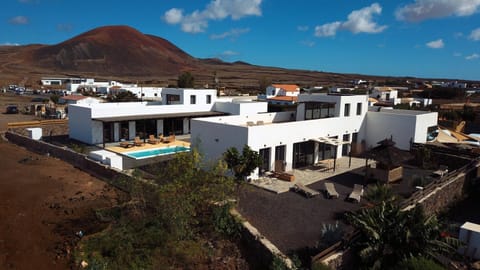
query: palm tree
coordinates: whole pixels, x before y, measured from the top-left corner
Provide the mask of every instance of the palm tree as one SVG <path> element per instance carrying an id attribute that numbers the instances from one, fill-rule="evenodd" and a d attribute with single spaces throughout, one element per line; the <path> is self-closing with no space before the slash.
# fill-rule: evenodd
<path id="1" fill-rule="evenodd" d="M 353 243 L 354 247 L 358 248 L 358 253 L 363 267 L 371 269 L 388 269 L 395 265 L 401 261 L 414 256 L 423 256 L 430 258 L 438 254 L 451 254 L 455 251 L 455 247 L 451 242 L 440 239 L 440 226 L 435 216 L 427 217 L 420 206 L 408 211 L 402 211 L 399 206 L 391 201 L 384 201 L 372 208 L 366 208 L 361 210 L 357 213 L 351 213 L 347 214 L 347 220 L 359 231 L 360 235 L 358 239 Z"/>
<path id="2" fill-rule="evenodd" d="M 391 201 L 396 199 L 396 197 L 393 192 L 390 186 L 389 186 L 385 184 L 377 184 L 373 186 L 369 186 L 367 191 L 365 195 L 365 198 L 370 202 L 375 205 L 380 203 L 384 201 Z"/>

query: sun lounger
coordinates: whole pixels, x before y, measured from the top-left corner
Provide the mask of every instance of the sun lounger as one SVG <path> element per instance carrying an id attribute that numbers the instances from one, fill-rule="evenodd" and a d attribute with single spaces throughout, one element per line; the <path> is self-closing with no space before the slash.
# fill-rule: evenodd
<path id="1" fill-rule="evenodd" d="M 142 142 L 139 136 L 135 137 L 134 142 L 133 141 L 134 146 L 143 146 L 144 144 L 143 140 Z"/>
<path id="2" fill-rule="evenodd" d="M 300 192 L 304 194 L 305 196 L 309 198 L 312 197 L 319 195 L 319 192 L 315 190 L 305 186 L 303 184 L 297 183 L 296 183 L 293 188 L 296 192 Z"/>
<path id="3" fill-rule="evenodd" d="M 126 141 L 121 141 L 119 145 L 121 146 L 119 147 L 128 148 L 133 147 L 134 145 L 133 143 Z"/>
<path id="4" fill-rule="evenodd" d="M 154 137 L 154 135 L 149 135 L 148 143 L 152 144 L 156 144 L 159 143 L 159 140 Z"/>
<path id="5" fill-rule="evenodd" d="M 175 135 L 173 134 L 169 136 L 164 138 L 163 141 L 165 143 L 170 143 L 175 141 Z"/>
<path id="6" fill-rule="evenodd" d="M 338 192 L 337 192 L 333 183 L 325 183 L 325 188 L 326 194 L 328 198 L 338 198 L 339 196 Z"/>
<path id="7" fill-rule="evenodd" d="M 348 197 L 349 200 L 356 201 L 358 203 L 359 203 L 363 194 L 364 190 L 362 185 L 355 184 L 353 189 L 349 196 Z"/>

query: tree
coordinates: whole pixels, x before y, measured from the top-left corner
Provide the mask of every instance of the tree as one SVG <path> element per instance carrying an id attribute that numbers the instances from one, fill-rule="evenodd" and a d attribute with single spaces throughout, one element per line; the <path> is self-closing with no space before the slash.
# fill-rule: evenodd
<path id="1" fill-rule="evenodd" d="M 266 88 L 272 84 L 272 82 L 271 78 L 263 77 L 262 76 L 259 80 L 259 88 L 260 92 L 265 92 Z"/>
<path id="2" fill-rule="evenodd" d="M 179 88 L 194 88 L 194 79 L 193 75 L 189 72 L 184 72 L 178 77 L 177 84 Z"/>
<path id="3" fill-rule="evenodd" d="M 446 255 L 454 253 L 456 249 L 454 243 L 450 238 L 441 239 L 441 235 L 440 226 L 435 216 L 427 217 L 420 205 L 409 211 L 402 211 L 399 206 L 390 201 L 384 202 L 373 208 L 363 209 L 356 213 L 351 213 L 347 214 L 347 219 L 360 233 L 359 239 L 355 241 L 354 246 L 358 249 L 358 253 L 363 267 L 371 269 L 389 269 L 401 261 L 416 256 L 423 256 L 430 258 L 437 254 L 441 254 Z"/>
<path id="4" fill-rule="evenodd" d="M 110 95 L 107 99 L 111 102 L 133 102 L 140 101 L 140 100 L 136 95 L 129 91 L 121 91 L 114 95 Z"/>
<path id="5" fill-rule="evenodd" d="M 228 168 L 233 172 L 236 180 L 241 181 L 251 174 L 256 168 L 262 165 L 262 160 L 257 151 L 253 151 L 248 145 L 245 145 L 242 150 L 242 154 L 240 155 L 239 151 L 234 147 L 227 149 L 223 156 Z"/>
<path id="6" fill-rule="evenodd" d="M 394 267 L 394 270 L 443 270 L 446 269 L 433 261 L 434 260 L 427 259 L 423 257 L 413 257 L 399 263 L 398 265 Z"/>
<path id="7" fill-rule="evenodd" d="M 365 195 L 365 198 L 370 202 L 374 204 L 378 204 L 385 201 L 390 201 L 395 199 L 395 197 L 391 188 L 391 187 L 385 184 L 377 184 L 373 186 L 369 186 L 369 187 Z"/>

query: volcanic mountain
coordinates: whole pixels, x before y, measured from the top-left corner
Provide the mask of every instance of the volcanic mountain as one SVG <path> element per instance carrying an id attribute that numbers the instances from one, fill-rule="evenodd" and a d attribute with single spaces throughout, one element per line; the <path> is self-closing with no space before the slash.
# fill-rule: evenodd
<path id="1" fill-rule="evenodd" d="M 134 76 L 175 75 L 179 73 L 182 69 L 195 67 L 197 60 L 168 41 L 158 37 L 143 34 L 129 26 L 108 26 L 95 29 L 56 45 L 43 47 L 34 51 L 33 59 L 41 68 L 53 68 L 70 72 L 91 72 L 103 75 Z"/>

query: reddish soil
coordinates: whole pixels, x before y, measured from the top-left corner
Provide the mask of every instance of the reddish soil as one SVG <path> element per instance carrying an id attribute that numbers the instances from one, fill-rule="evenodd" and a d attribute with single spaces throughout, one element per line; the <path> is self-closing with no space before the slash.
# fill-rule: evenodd
<path id="1" fill-rule="evenodd" d="M 4 141 L 0 141 L 0 269 L 68 269 L 71 265 L 71 252 L 75 244 L 80 239 L 74 234 L 81 230 L 85 235 L 104 229 L 107 225 L 96 220 L 94 210 L 100 208 L 113 206 L 125 195 L 111 187 L 107 184 L 87 174 L 60 160 L 50 157 L 34 154 L 22 148 Z"/>

